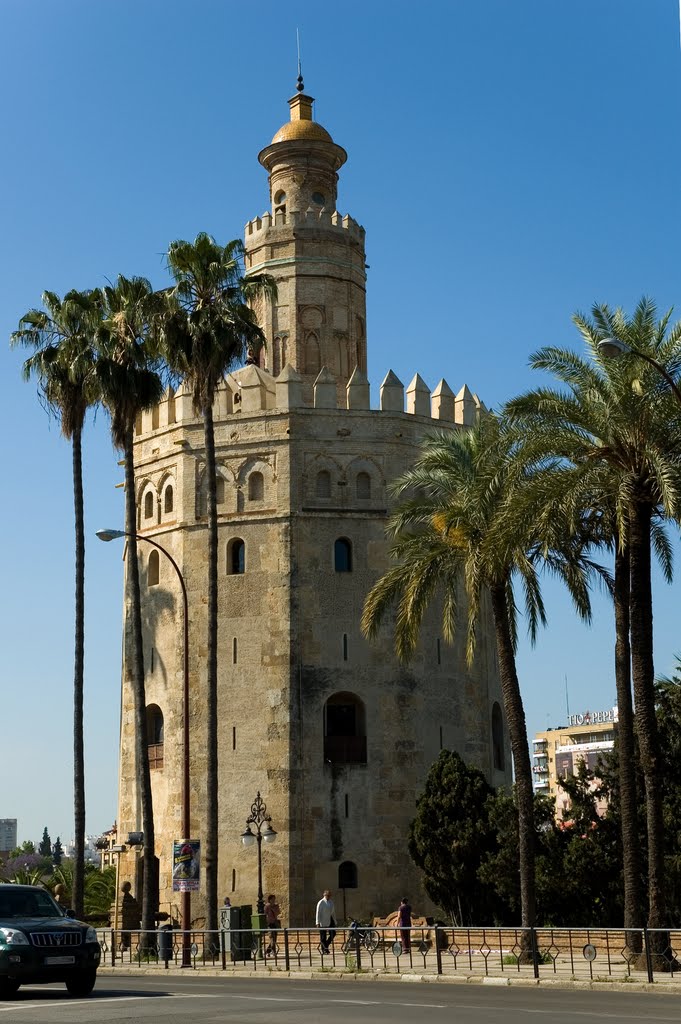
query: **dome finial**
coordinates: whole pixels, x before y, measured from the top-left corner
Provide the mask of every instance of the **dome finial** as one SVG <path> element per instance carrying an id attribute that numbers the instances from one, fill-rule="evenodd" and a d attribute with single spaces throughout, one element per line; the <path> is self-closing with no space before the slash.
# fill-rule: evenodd
<path id="1" fill-rule="evenodd" d="M 299 30 L 296 29 L 297 44 L 298 68 L 297 84 L 296 89 L 299 93 L 304 91 L 304 85 L 301 64 L 300 41 Z"/>

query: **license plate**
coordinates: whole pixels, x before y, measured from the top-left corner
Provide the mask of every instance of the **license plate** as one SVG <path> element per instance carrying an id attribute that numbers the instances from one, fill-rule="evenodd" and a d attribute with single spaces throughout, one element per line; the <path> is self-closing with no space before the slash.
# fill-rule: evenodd
<path id="1" fill-rule="evenodd" d="M 75 964 L 75 956 L 49 956 L 45 958 L 44 963 L 47 965 L 55 966 L 60 965 L 70 965 Z"/>

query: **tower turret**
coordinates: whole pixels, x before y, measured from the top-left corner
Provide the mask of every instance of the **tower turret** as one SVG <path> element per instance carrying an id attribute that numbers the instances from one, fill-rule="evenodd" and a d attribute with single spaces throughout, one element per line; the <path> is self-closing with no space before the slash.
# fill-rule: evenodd
<path id="1" fill-rule="evenodd" d="M 366 322 L 364 229 L 351 218 L 336 211 L 338 172 L 348 157 L 323 126 L 313 120 L 313 98 L 305 93 L 300 78 L 297 93 L 289 99 L 290 119 L 275 134 L 271 143 L 260 152 L 258 160 L 269 173 L 271 211 L 247 224 L 245 238 L 247 273 L 267 272 L 276 278 L 279 299 L 274 307 L 263 304 L 257 311 L 268 341 L 263 363 L 276 377 L 288 362 L 302 376 L 305 398 L 311 403 L 312 385 L 321 368 L 325 365 L 337 379 L 338 393 L 341 398 L 355 367 L 366 373 Z"/>

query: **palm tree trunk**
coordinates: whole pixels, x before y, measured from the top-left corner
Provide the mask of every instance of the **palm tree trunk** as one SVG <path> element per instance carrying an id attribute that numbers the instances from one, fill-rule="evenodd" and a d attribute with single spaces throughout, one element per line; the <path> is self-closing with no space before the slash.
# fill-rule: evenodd
<path id="1" fill-rule="evenodd" d="M 205 450 L 206 456 L 208 531 L 207 684 L 207 746 L 206 765 L 207 769 L 205 859 L 206 911 L 206 925 L 209 931 L 217 931 L 218 819 L 218 744 L 217 729 L 218 725 L 217 666 L 218 600 L 218 539 L 215 446 L 212 406 L 208 403 L 203 410 Z"/>
<path id="2" fill-rule="evenodd" d="M 651 571 L 651 507 L 647 502 L 634 499 L 630 504 L 631 634 L 632 670 L 635 705 L 635 723 L 645 787 L 648 842 L 648 928 L 663 928 L 667 925 L 664 889 L 664 837 L 662 791 L 660 780 L 662 764 L 655 708 Z"/>
<path id="3" fill-rule="evenodd" d="M 513 759 L 518 813 L 520 893 L 521 899 L 521 924 L 523 928 L 532 928 L 536 922 L 535 849 L 534 803 L 531 767 L 523 703 L 518 680 L 508 613 L 506 585 L 498 584 L 491 588 L 491 597 L 504 710 L 508 724 Z"/>
<path id="4" fill-rule="evenodd" d="M 136 757 L 142 817 L 144 882 L 142 905 L 142 946 L 151 946 L 158 900 L 156 890 L 158 882 L 155 865 L 155 845 L 152 794 L 148 750 L 142 628 L 137 535 L 134 464 L 133 457 L 133 423 L 126 427 L 124 452 L 126 513 L 128 603 L 130 618 L 131 651 L 130 666 L 134 705 L 136 744 Z"/>
<path id="5" fill-rule="evenodd" d="M 84 657 L 84 584 L 85 556 L 82 467 L 82 428 L 77 426 L 72 435 L 72 453 L 75 533 L 75 640 L 74 663 L 74 732 L 74 841 L 73 908 L 77 918 L 81 920 L 84 910 L 84 857 L 85 835 L 85 797 L 83 719 Z"/>
<path id="6" fill-rule="evenodd" d="M 617 534 L 615 540 L 615 568 L 614 593 L 616 638 L 615 651 L 615 672 L 618 709 L 618 728 L 617 735 L 619 788 L 623 861 L 624 907 L 624 928 L 633 930 L 627 933 L 627 947 L 633 953 L 640 953 L 642 949 L 641 928 L 643 920 L 643 901 L 638 826 L 638 806 L 636 782 L 633 706 L 631 688 L 630 611 L 630 559 L 627 543 L 621 548 Z"/>

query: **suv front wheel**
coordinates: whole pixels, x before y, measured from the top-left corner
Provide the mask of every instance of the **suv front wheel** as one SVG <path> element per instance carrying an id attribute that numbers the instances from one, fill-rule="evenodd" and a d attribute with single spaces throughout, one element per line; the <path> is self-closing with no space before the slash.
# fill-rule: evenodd
<path id="1" fill-rule="evenodd" d="M 9 978 L 0 978 L 0 999 L 4 1000 L 7 999 L 11 999 L 17 992 L 20 986 L 20 982 Z"/>
<path id="2" fill-rule="evenodd" d="M 94 987 L 96 979 L 96 970 L 92 969 L 85 969 L 76 972 L 66 980 L 66 988 L 70 995 L 77 997 L 85 997 L 90 995 Z"/>

